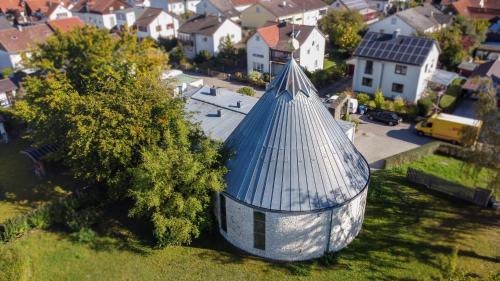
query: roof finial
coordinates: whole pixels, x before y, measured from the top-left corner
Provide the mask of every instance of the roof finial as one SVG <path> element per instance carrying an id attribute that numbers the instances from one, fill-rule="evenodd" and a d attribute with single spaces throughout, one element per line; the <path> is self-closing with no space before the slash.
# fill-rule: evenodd
<path id="1" fill-rule="evenodd" d="M 288 46 L 291 52 L 291 57 L 293 60 L 293 55 L 294 51 L 295 51 L 300 47 L 300 43 L 298 41 L 295 37 L 294 22 L 294 17 L 292 17 L 292 29 L 291 38 L 288 42 Z"/>

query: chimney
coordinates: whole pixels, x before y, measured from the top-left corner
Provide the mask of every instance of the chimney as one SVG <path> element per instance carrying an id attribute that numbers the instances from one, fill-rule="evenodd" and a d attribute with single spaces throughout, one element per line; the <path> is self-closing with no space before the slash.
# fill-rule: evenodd
<path id="1" fill-rule="evenodd" d="M 400 29 L 399 28 L 397 29 L 393 32 L 393 38 L 395 39 L 399 37 L 400 33 Z"/>
<path id="2" fill-rule="evenodd" d="M 221 21 L 222 23 L 222 17 L 220 13 L 217 14 L 219 24 Z"/>
<path id="3" fill-rule="evenodd" d="M 223 116 L 223 112 L 222 109 L 218 109 L 217 112 L 217 117 L 222 117 Z"/>
<path id="4" fill-rule="evenodd" d="M 241 108 L 241 104 L 242 102 L 241 101 L 237 101 L 237 108 Z"/>
<path id="5" fill-rule="evenodd" d="M 434 18 L 434 11 L 431 11 L 430 13 L 430 17 L 433 18 Z"/>
<path id="6" fill-rule="evenodd" d="M 217 88 L 216 90 L 215 86 L 212 86 L 210 89 L 210 95 L 215 96 L 217 96 Z"/>
<path id="7" fill-rule="evenodd" d="M 480 0 L 479 3 L 480 8 L 484 8 L 484 0 Z"/>

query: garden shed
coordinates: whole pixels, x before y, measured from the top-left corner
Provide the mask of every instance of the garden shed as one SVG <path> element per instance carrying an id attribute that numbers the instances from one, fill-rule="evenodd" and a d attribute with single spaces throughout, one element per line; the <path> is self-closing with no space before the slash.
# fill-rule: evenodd
<path id="1" fill-rule="evenodd" d="M 305 260 L 320 257 L 326 252 L 337 251 L 347 246 L 359 233 L 364 216 L 368 183 L 370 176 L 369 166 L 321 101 L 315 88 L 295 61 L 290 59 L 279 75 L 273 80 L 265 93 L 224 143 L 232 153 L 226 164 L 229 170 L 226 176 L 227 188 L 216 196 L 215 210 L 221 234 L 233 245 L 252 254 L 274 260 Z"/>

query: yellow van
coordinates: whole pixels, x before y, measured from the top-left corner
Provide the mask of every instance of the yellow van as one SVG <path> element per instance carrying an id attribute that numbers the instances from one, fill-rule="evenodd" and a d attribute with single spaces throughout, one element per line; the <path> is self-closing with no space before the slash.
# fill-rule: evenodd
<path id="1" fill-rule="evenodd" d="M 463 131 L 465 127 L 470 127 L 474 129 L 470 131 L 475 133 L 475 136 L 470 138 L 474 142 L 477 140 L 483 121 L 449 114 L 441 113 L 439 114 L 435 114 L 425 120 L 418 123 L 415 128 L 419 135 L 427 135 L 439 139 L 450 141 L 454 143 L 467 144 L 471 144 L 471 140 L 465 143 L 462 139 Z"/>

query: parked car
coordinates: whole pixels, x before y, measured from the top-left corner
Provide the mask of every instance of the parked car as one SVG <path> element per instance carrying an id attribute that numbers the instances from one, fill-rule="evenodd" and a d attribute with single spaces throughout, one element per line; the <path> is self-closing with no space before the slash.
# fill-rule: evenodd
<path id="1" fill-rule="evenodd" d="M 391 112 L 377 111 L 372 111 L 368 113 L 368 117 L 370 120 L 374 120 L 382 122 L 392 126 L 396 125 L 402 122 L 402 118 L 395 113 Z"/>

